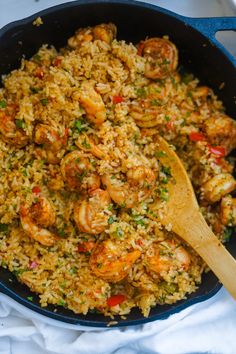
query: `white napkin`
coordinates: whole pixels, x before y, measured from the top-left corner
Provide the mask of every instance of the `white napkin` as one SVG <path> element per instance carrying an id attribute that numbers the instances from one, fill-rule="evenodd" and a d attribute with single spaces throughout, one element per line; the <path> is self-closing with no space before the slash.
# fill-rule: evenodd
<path id="1" fill-rule="evenodd" d="M 178 313 L 171 316 L 167 319 L 153 322 L 143 325 L 126 328 L 95 329 L 79 326 L 67 325 L 68 328 L 60 328 L 63 324 L 42 317 L 23 307 L 4 295 L 0 294 L 0 354 L 40 354 L 44 353 L 61 354 L 152 354 L 180 354 L 199 353 L 236 354 L 236 303 L 223 288 L 219 293 L 207 301 L 192 306 Z"/>

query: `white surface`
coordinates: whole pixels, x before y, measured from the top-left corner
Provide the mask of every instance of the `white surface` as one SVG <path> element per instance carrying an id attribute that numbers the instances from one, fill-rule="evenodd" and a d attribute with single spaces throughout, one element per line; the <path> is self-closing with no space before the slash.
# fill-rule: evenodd
<path id="1" fill-rule="evenodd" d="M 4 295 L 0 294 L 0 354 L 44 354 L 48 353 L 91 354 L 150 354 L 191 354 L 205 353 L 228 354 L 236 354 L 236 304 L 223 288 L 218 294 L 211 299 L 203 303 L 195 305 L 175 315 L 164 321 L 158 321 L 138 327 L 106 330 L 94 330 L 86 328 L 64 325 L 68 328 L 60 328 L 63 324 L 42 317 L 16 303 Z M 217 0 L 154 0 L 149 2 L 188 16 L 196 17 L 207 16 L 231 16 L 235 14 L 235 9 L 231 7 L 230 2 Z M 30 15 L 47 7 L 66 2 L 63 0 L 0 0 L 0 27 L 10 22 Z M 235 35 L 226 33 L 222 36 L 224 42 L 232 52 L 236 49 Z"/>
<path id="2" fill-rule="evenodd" d="M 152 354 L 196 354 L 201 353 L 236 354 L 236 343 L 235 339 L 236 327 L 236 308 L 235 301 L 222 289 L 218 294 L 208 301 L 190 307 L 164 321 L 157 321 L 140 326 L 118 329 L 96 330 L 85 331 L 70 329 L 64 329 L 49 325 L 37 319 L 30 317 L 29 313 L 24 311 L 24 316 L 21 315 L 22 308 L 16 303 L 10 304 L 4 295 L 0 296 L 0 354 L 40 354 L 44 353 L 59 354 Z"/>

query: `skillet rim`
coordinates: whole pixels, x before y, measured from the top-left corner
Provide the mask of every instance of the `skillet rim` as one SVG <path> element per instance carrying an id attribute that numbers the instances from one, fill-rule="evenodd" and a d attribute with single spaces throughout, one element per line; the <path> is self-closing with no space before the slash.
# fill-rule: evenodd
<path id="1" fill-rule="evenodd" d="M 127 5 L 142 8 L 146 8 L 151 10 L 156 13 L 160 12 L 170 17 L 180 21 L 184 25 L 190 26 L 194 30 L 206 38 L 208 42 L 213 43 L 207 34 L 203 32 L 193 23 L 187 21 L 188 19 L 193 20 L 195 18 L 189 18 L 175 13 L 171 11 L 152 4 L 142 2 L 133 0 L 77 0 L 49 7 L 45 9 L 19 20 L 14 21 L 4 26 L 0 29 L 0 42 L 2 38 L 8 31 L 15 30 L 19 27 L 29 25 L 35 18 L 44 16 L 65 9 L 80 6 L 85 6 L 91 4 L 96 5 L 94 4 Z M 63 315 L 52 311 L 26 299 L 11 289 L 0 280 L 0 290 L 6 295 L 10 297 L 19 303 L 36 312 L 44 316 L 49 317 L 61 322 L 92 327 L 107 327 L 111 319 L 100 315 L 104 320 L 99 321 L 87 320 L 85 315 L 77 314 L 78 317 L 84 316 L 84 318 L 73 318 L 68 315 Z M 207 300 L 215 295 L 222 287 L 221 283 L 218 280 L 215 285 L 209 292 L 205 294 L 197 295 L 193 298 L 180 301 L 173 305 L 162 313 L 152 315 L 146 318 L 141 313 L 137 319 L 125 320 L 120 321 L 120 317 L 117 323 L 111 327 L 122 327 L 138 325 L 158 320 L 166 319 L 171 315 L 177 313 L 190 306 Z M 214 42 L 218 50 L 233 64 L 227 51 L 221 45 Z"/>

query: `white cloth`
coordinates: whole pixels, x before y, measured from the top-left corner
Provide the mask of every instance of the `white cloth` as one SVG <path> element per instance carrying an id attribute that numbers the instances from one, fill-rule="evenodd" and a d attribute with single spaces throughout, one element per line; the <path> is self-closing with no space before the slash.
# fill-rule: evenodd
<path id="1" fill-rule="evenodd" d="M 206 302 L 194 305 L 162 321 L 157 321 L 140 326 L 116 329 L 94 329 L 86 327 L 67 325 L 43 318 L 15 302 L 4 295 L 0 294 L 0 354 L 107 354 L 205 354 L 209 353 L 220 354 L 236 354 L 236 303 L 223 288 L 219 293 Z M 211 16 L 234 15 L 233 10 L 229 7 L 228 2 L 221 0 L 144 0 L 189 16 Z M 0 27 L 12 21 L 32 14 L 44 8 L 64 2 L 67 0 L 0 0 Z M 235 53 L 235 37 L 228 33 L 222 36 L 222 42 Z"/>
<path id="2" fill-rule="evenodd" d="M 0 295 L 0 354 L 40 354 L 44 353 L 61 354 L 173 354 L 197 354 L 201 353 L 236 354 L 236 303 L 228 294 L 225 289 L 221 289 L 214 297 L 202 303 L 197 304 L 171 316 L 167 319 L 153 322 L 143 325 L 126 328 L 94 329 L 71 325 L 68 329 L 45 323 L 33 311 L 25 310 L 22 306 L 11 300 L 11 305 L 6 295 Z"/>

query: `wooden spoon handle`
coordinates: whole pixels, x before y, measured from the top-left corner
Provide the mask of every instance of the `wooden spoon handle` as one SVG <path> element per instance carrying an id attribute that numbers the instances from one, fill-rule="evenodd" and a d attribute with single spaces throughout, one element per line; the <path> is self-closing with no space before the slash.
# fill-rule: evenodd
<path id="1" fill-rule="evenodd" d="M 179 230 L 174 230 L 177 234 L 180 230 L 180 235 L 190 244 L 203 259 L 208 265 L 232 296 L 236 299 L 236 261 L 210 229 L 200 212 L 196 212 L 196 213 L 192 218 L 192 222 L 188 224 L 190 226 L 183 227 Z"/>

